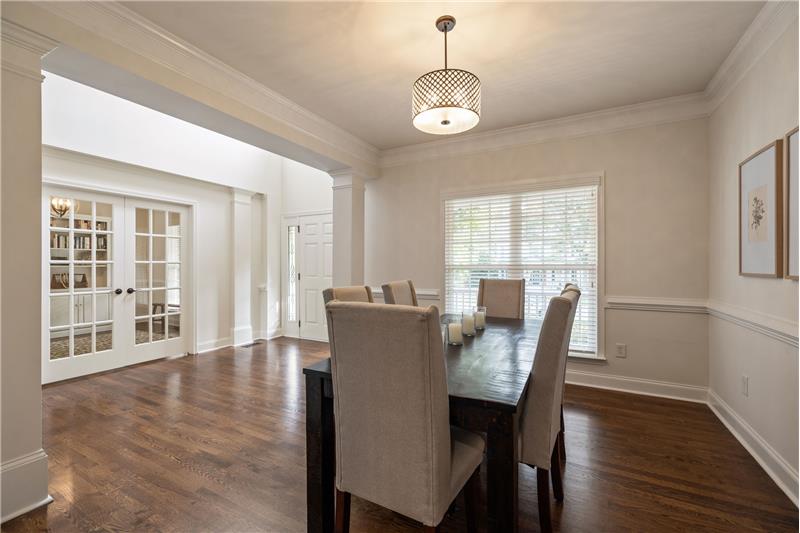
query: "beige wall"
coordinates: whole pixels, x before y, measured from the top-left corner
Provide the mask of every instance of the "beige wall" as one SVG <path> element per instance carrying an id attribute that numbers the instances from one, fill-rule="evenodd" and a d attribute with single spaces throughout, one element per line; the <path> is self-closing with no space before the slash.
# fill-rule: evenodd
<path id="1" fill-rule="evenodd" d="M 751 320 L 797 336 L 798 302 L 798 285 L 796 281 L 738 276 L 738 164 L 758 149 L 782 136 L 798 124 L 798 24 L 796 20 L 762 57 L 711 116 L 709 127 L 710 171 L 710 227 L 709 298 L 712 305 L 743 314 Z M 796 495 L 798 444 L 798 355 L 796 346 L 711 316 L 709 331 L 709 388 L 794 471 L 794 491 Z M 743 396 L 741 385 L 742 375 L 749 376 L 749 396 Z"/>
<path id="2" fill-rule="evenodd" d="M 605 172 L 605 294 L 611 296 L 705 299 L 707 295 L 708 200 L 707 119 L 698 119 L 581 138 L 576 138 L 387 168 L 380 179 L 367 182 L 366 198 L 365 281 L 375 287 L 386 280 L 412 278 L 419 288 L 442 289 L 443 256 L 440 216 L 441 192 L 484 185 L 588 173 Z M 704 315 L 620 310 L 606 310 L 605 363 L 569 364 L 572 369 L 703 386 L 707 383 L 706 331 Z M 613 356 L 615 343 L 628 343 L 628 358 L 619 360 Z"/>

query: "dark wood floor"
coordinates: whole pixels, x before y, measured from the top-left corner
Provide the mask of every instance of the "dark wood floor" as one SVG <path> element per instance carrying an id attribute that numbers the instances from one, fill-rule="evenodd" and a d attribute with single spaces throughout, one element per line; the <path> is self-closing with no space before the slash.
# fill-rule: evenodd
<path id="1" fill-rule="evenodd" d="M 304 531 L 305 522 L 304 366 L 327 356 L 327 344 L 280 339 L 248 348 L 230 349 L 150 364 L 44 388 L 44 448 L 49 455 L 51 506 L 4 524 L 3 531 L 157 531 L 180 532 L 225 531 Z M 556 528 L 561 531 L 798 531 L 798 511 L 704 405 L 568 386 L 565 406 L 568 459 L 564 477 L 565 502 L 552 508 Z M 401 516 L 353 498 L 352 531 L 413 531 L 417 525 Z M 520 466 L 521 531 L 538 531 L 534 472 Z M 443 532 L 464 531 L 463 511 L 459 509 L 443 523 Z"/>

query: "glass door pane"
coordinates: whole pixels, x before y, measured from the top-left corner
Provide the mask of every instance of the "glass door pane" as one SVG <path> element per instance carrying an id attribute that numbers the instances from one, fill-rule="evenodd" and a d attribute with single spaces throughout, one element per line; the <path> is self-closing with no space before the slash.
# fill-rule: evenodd
<path id="1" fill-rule="evenodd" d="M 111 254 L 114 236 L 112 232 L 114 213 L 112 204 L 93 200 L 89 195 L 77 193 L 66 195 L 49 195 L 48 212 L 49 227 L 47 233 L 50 261 L 48 275 L 50 360 L 66 360 L 76 357 L 111 350 L 113 346 L 113 313 L 112 268 L 114 264 Z"/>
<path id="2" fill-rule="evenodd" d="M 181 233 L 182 214 L 178 212 L 144 207 L 136 207 L 134 216 L 136 232 L 134 238 L 136 303 L 134 316 L 135 344 L 139 345 L 158 342 L 180 337 L 180 296 L 182 288 L 181 265 L 182 237 Z"/>

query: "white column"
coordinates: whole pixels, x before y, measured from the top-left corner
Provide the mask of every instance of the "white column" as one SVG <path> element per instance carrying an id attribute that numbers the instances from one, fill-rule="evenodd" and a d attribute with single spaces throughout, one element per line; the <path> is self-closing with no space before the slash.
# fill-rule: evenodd
<path id="1" fill-rule="evenodd" d="M 232 341 L 235 346 L 253 341 L 251 313 L 252 291 L 252 220 L 251 203 L 253 193 L 238 189 L 233 189 L 232 208 L 232 298 L 231 307 L 233 312 L 232 321 Z"/>
<path id="2" fill-rule="evenodd" d="M 0 309 L 0 368 L 2 392 L 0 398 L 2 427 L 1 434 L 2 522 L 52 501 L 48 494 L 47 456 L 42 448 L 41 370 L 42 360 L 42 264 L 41 241 L 42 237 L 41 128 L 41 57 L 55 47 L 57 43 L 9 22 L 2 20 L 2 90 L 0 95 L 2 120 L 0 156 L 0 291 L 2 298 Z"/>
<path id="3" fill-rule="evenodd" d="M 329 173 L 333 178 L 333 259 L 332 270 L 334 286 L 360 285 L 364 283 L 364 177 L 350 169 Z"/>

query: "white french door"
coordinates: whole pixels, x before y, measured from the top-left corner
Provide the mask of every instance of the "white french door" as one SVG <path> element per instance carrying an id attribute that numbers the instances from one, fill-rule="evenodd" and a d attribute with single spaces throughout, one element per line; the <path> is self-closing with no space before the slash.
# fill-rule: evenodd
<path id="1" fill-rule="evenodd" d="M 187 353 L 189 345 L 184 295 L 188 295 L 187 238 L 188 209 L 182 206 L 143 201 L 130 198 L 69 189 L 46 187 L 43 197 L 43 256 L 46 262 L 43 272 L 43 356 L 42 381 L 47 383 L 107 370 L 162 357 Z"/>
<path id="2" fill-rule="evenodd" d="M 327 213 L 284 218 L 284 263 L 286 267 L 284 279 L 284 334 L 305 339 L 327 341 L 327 324 L 322 291 L 332 285 L 332 215 Z"/>

